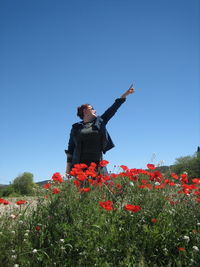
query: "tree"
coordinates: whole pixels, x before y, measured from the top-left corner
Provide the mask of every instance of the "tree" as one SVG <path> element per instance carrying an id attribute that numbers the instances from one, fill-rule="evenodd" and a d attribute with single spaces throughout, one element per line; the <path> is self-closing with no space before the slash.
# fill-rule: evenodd
<path id="1" fill-rule="evenodd" d="M 15 178 L 13 182 L 14 191 L 22 195 L 29 195 L 33 193 L 34 184 L 33 179 L 33 174 L 28 172 L 24 172 L 23 174 Z"/>
<path id="2" fill-rule="evenodd" d="M 179 175 L 184 172 L 187 172 L 190 179 L 191 178 L 200 178 L 200 151 L 198 151 L 193 155 L 195 156 L 188 156 L 177 158 L 174 165 L 172 167 L 172 171 L 178 174 Z"/>

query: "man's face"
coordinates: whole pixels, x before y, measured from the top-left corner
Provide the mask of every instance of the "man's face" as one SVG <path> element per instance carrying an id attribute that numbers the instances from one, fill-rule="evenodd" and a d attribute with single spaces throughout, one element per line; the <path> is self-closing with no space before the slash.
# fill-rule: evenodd
<path id="1" fill-rule="evenodd" d="M 84 109 L 84 115 L 88 117 L 92 117 L 90 118 L 95 117 L 96 117 L 96 111 L 90 104 L 87 109 Z"/>

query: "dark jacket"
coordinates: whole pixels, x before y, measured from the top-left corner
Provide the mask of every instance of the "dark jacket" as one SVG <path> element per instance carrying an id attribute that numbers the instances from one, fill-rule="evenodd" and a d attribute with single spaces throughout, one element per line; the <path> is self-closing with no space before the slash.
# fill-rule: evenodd
<path id="1" fill-rule="evenodd" d="M 103 147 L 102 151 L 104 154 L 109 150 L 114 147 L 114 144 L 106 128 L 106 125 L 108 122 L 114 115 L 120 106 L 125 102 L 125 98 L 119 98 L 115 100 L 114 104 L 105 111 L 102 116 L 97 116 L 95 120 L 94 125 L 99 131 L 101 131 L 103 138 Z M 80 163 L 81 146 L 80 137 L 79 139 L 80 132 L 83 127 L 83 121 L 82 121 L 72 125 L 72 127 L 68 144 L 68 149 L 64 151 L 68 156 L 72 155 L 71 162 L 73 164 Z"/>

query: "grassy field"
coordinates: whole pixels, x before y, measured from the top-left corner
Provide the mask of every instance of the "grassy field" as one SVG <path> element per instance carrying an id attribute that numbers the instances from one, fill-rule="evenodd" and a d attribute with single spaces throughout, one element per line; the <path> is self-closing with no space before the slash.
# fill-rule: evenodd
<path id="1" fill-rule="evenodd" d="M 51 182 L 38 190 L 36 199 L 21 198 L 25 201 L 16 203 L 20 199 L 11 199 L 12 204 L 7 202 L 11 200 L 1 199 L 0 240 L 0 266 L 34 266 L 96 266 L 100 267 L 121 266 L 200 266 L 200 213 L 199 209 L 200 201 L 200 178 L 192 179 L 192 183 L 188 184 L 188 175 L 184 173 L 178 177 L 173 172 L 170 179 L 166 179 L 152 164 L 148 164 L 148 170 L 136 169 L 131 169 L 125 166 L 121 166 L 121 172 L 117 174 L 112 174 L 105 176 L 96 174 L 94 164 L 86 170 L 84 165 L 78 165 L 72 170 L 73 179 L 69 180 L 63 179 L 59 173 L 53 174 Z M 108 163 L 103 161 L 102 166 Z"/>

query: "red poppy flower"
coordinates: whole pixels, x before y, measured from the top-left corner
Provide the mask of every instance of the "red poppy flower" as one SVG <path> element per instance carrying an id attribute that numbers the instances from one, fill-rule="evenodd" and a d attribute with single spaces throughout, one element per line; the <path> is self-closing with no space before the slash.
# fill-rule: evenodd
<path id="1" fill-rule="evenodd" d="M 10 204 L 10 202 L 4 199 L 0 198 L 0 204 L 2 204 L 6 205 Z"/>
<path id="2" fill-rule="evenodd" d="M 181 178 L 185 179 L 185 177 L 186 179 L 188 175 L 186 173 L 182 173 L 184 174 L 181 174 Z"/>
<path id="3" fill-rule="evenodd" d="M 156 223 L 156 218 L 152 218 L 152 223 Z"/>
<path id="4" fill-rule="evenodd" d="M 190 185 L 186 184 L 182 184 L 182 188 L 190 190 L 197 189 L 198 189 L 197 185 L 193 184 Z"/>
<path id="5" fill-rule="evenodd" d="M 86 164 L 82 163 L 80 163 L 79 166 L 79 168 L 84 169 L 88 168 L 88 166 Z"/>
<path id="6" fill-rule="evenodd" d="M 74 168 L 76 169 L 80 169 L 81 168 L 80 164 L 74 164 Z"/>
<path id="7" fill-rule="evenodd" d="M 141 183 L 143 184 L 147 184 L 149 182 L 145 179 L 141 179 Z"/>
<path id="8" fill-rule="evenodd" d="M 165 184 L 159 184 L 161 185 L 157 185 L 153 188 L 157 189 L 161 189 L 165 188 Z"/>
<path id="9" fill-rule="evenodd" d="M 96 177 L 97 175 L 97 173 L 93 170 L 86 170 L 85 175 L 92 177 Z"/>
<path id="10" fill-rule="evenodd" d="M 4 205 L 9 205 L 11 203 L 7 200 L 5 200 L 4 203 Z"/>
<path id="11" fill-rule="evenodd" d="M 58 172 L 57 172 L 53 174 L 52 179 L 56 182 L 60 182 L 61 183 L 65 181 L 63 180 L 61 174 Z"/>
<path id="12" fill-rule="evenodd" d="M 121 168 L 125 171 L 129 170 L 128 169 L 128 167 L 124 165 L 120 165 Z"/>
<path id="13" fill-rule="evenodd" d="M 200 184 L 200 178 L 196 178 L 192 179 L 192 182 L 196 184 Z"/>
<path id="14" fill-rule="evenodd" d="M 138 179 L 138 176 L 129 175 L 128 177 L 131 181 L 135 181 L 135 183 Z"/>
<path id="15" fill-rule="evenodd" d="M 106 201 L 102 202 L 104 201 L 100 202 L 99 201 L 100 206 L 104 208 L 105 210 L 109 211 L 113 209 L 112 207 L 113 203 L 114 202 L 108 200 Z"/>
<path id="16" fill-rule="evenodd" d="M 78 180 L 83 181 L 87 179 L 87 175 L 86 174 L 82 172 L 83 173 L 78 174 L 77 177 Z"/>
<path id="17" fill-rule="evenodd" d="M 178 250 L 181 251 L 185 251 L 185 248 L 183 247 L 179 247 Z"/>
<path id="18" fill-rule="evenodd" d="M 181 179 L 180 179 L 182 183 L 188 183 L 188 180 L 187 176 L 188 178 L 187 174 L 181 174 Z"/>
<path id="19" fill-rule="evenodd" d="M 5 200 L 1 198 L 0 199 L 0 204 L 3 204 Z"/>
<path id="20" fill-rule="evenodd" d="M 138 185 L 139 188 L 144 189 L 145 188 L 152 189 L 152 185 L 150 184 L 145 184 L 141 185 Z"/>
<path id="21" fill-rule="evenodd" d="M 200 195 L 200 189 L 198 189 L 198 190 L 194 192 L 194 195 Z"/>
<path id="22" fill-rule="evenodd" d="M 194 233 L 197 233 L 197 230 L 193 229 L 192 232 L 192 233 L 196 234 Z"/>
<path id="23" fill-rule="evenodd" d="M 91 190 L 91 188 L 89 187 L 87 188 L 82 188 L 81 187 L 80 192 L 90 192 Z"/>
<path id="24" fill-rule="evenodd" d="M 76 180 L 73 181 L 75 182 L 73 182 L 76 187 L 80 187 L 80 181 Z"/>
<path id="25" fill-rule="evenodd" d="M 95 169 L 97 165 L 96 163 L 92 162 L 91 161 L 89 168 L 91 167 L 91 168 Z"/>
<path id="26" fill-rule="evenodd" d="M 117 187 L 119 190 L 122 188 L 122 185 L 119 183 L 118 182 Z"/>
<path id="27" fill-rule="evenodd" d="M 101 167 L 105 167 L 109 162 L 107 160 L 103 160 L 99 162 L 99 164 Z"/>
<path id="28" fill-rule="evenodd" d="M 52 186 L 50 185 L 52 184 L 48 183 L 44 185 L 43 184 L 43 188 L 48 189 Z"/>
<path id="29" fill-rule="evenodd" d="M 60 189 L 58 188 L 54 188 L 53 190 L 53 194 L 57 194 L 60 193 Z"/>
<path id="30" fill-rule="evenodd" d="M 178 175 L 177 177 L 176 173 L 171 173 L 171 177 L 177 180 L 178 180 Z"/>
<path id="31" fill-rule="evenodd" d="M 15 203 L 18 205 L 21 205 L 27 203 L 27 201 L 25 200 L 19 200 Z"/>
<path id="32" fill-rule="evenodd" d="M 141 210 L 141 207 L 137 205 L 126 204 L 124 207 L 124 209 L 129 210 L 127 211 L 137 212 Z"/>
<path id="33" fill-rule="evenodd" d="M 175 205 L 177 203 L 172 200 L 169 200 L 169 202 L 171 205 Z"/>
<path id="34" fill-rule="evenodd" d="M 195 200 L 200 203 L 200 197 Z"/>
<path id="35" fill-rule="evenodd" d="M 163 180 L 163 176 L 161 172 L 159 171 L 155 171 L 147 174 L 148 175 L 150 180 L 153 181 L 161 182 Z"/>
<path id="36" fill-rule="evenodd" d="M 156 168 L 154 164 L 147 164 L 147 168 L 150 169 L 155 170 L 153 169 L 157 169 Z"/>
<path id="37" fill-rule="evenodd" d="M 40 231 L 41 229 L 42 228 L 38 225 L 35 227 L 36 231 Z"/>

